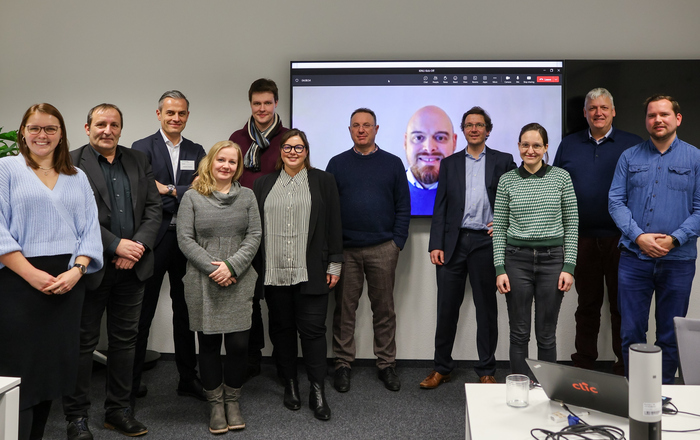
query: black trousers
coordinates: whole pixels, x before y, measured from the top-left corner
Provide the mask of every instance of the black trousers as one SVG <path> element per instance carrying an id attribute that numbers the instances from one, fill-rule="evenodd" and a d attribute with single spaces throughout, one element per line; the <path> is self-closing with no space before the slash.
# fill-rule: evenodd
<path id="1" fill-rule="evenodd" d="M 113 263 L 107 262 L 103 281 L 97 289 L 86 292 L 81 319 L 80 350 L 76 388 L 73 393 L 63 397 L 64 412 L 68 421 L 78 417 L 87 417 L 91 403 L 89 399 L 93 361 L 92 356 L 100 337 L 100 328 L 105 309 L 107 313 L 107 326 L 108 342 L 106 400 L 104 406 L 107 413 L 129 407 L 132 387 L 133 366 L 139 319 L 144 291 L 144 282 L 139 280 L 134 270 L 117 270 Z"/>
<path id="2" fill-rule="evenodd" d="M 197 376 L 197 361 L 195 345 L 195 333 L 189 330 L 189 318 L 187 306 L 184 297 L 184 286 L 182 279 L 186 272 L 186 258 L 179 249 L 175 230 L 168 230 L 153 251 L 155 262 L 153 275 L 146 282 L 143 303 L 138 328 L 138 338 L 136 344 L 133 375 L 133 390 L 137 391 L 141 381 L 142 370 L 147 348 L 151 325 L 156 311 L 162 283 L 166 272 L 168 273 L 173 314 L 173 334 L 176 366 L 181 380 L 186 381 L 193 381 Z"/>
<path id="3" fill-rule="evenodd" d="M 253 298 L 252 325 L 249 332 L 248 351 L 248 362 L 251 364 L 259 364 L 262 358 L 262 354 L 261 350 L 265 347 L 264 329 L 262 317 L 261 305 L 260 303 L 261 299 L 256 296 Z"/>
<path id="4" fill-rule="evenodd" d="M 233 388 L 241 388 L 245 380 L 247 365 L 248 330 L 245 331 L 222 334 L 205 334 L 201 332 L 197 332 L 199 343 L 199 354 L 201 378 L 205 390 L 215 390 L 222 382 Z M 223 369 L 221 352 L 222 340 L 227 353 L 223 360 Z"/>
<path id="5" fill-rule="evenodd" d="M 495 352 L 498 340 L 498 318 L 495 268 L 493 262 L 493 246 L 491 237 L 484 231 L 461 229 L 454 253 L 447 264 L 436 267 L 438 294 L 437 321 L 435 339 L 435 353 L 434 358 L 435 370 L 442 374 L 448 374 L 455 368 L 452 354 L 459 316 L 460 309 L 465 295 L 466 281 L 469 276 L 476 313 L 477 325 L 477 350 L 479 359 L 474 369 L 479 376 L 493 375 L 496 367 Z"/>
<path id="6" fill-rule="evenodd" d="M 326 321 L 328 302 L 328 295 L 302 295 L 298 284 L 294 286 L 265 286 L 265 296 L 269 311 L 269 321 L 270 337 L 274 347 L 276 360 L 281 368 L 283 379 L 297 379 L 298 335 L 301 340 L 302 353 L 307 372 L 308 379 L 313 382 L 322 383 L 327 373 L 327 358 Z"/>

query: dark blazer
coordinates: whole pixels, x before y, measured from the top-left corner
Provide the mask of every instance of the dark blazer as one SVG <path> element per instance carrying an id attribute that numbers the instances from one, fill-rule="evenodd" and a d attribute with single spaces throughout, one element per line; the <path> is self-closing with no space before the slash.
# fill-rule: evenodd
<path id="1" fill-rule="evenodd" d="M 309 230 L 306 257 L 308 276 L 308 281 L 301 284 L 301 293 L 315 295 L 328 294 L 330 290 L 326 281 L 326 275 L 329 262 L 343 262 L 342 229 L 340 211 L 339 197 L 336 183 L 332 174 L 316 169 L 308 169 L 308 176 L 309 188 L 311 195 L 311 209 L 309 223 Z M 259 178 L 254 183 L 254 193 L 258 201 L 263 233 L 263 237 L 259 249 L 256 270 L 259 274 L 256 295 L 262 295 L 264 278 L 265 246 L 264 242 L 265 230 L 265 221 L 264 206 L 266 198 L 277 180 L 281 171 L 279 170 Z"/>
<path id="2" fill-rule="evenodd" d="M 445 255 L 445 264 L 449 261 L 455 249 L 464 214 L 466 187 L 466 148 L 442 160 L 438 179 L 439 183 L 436 196 L 430 232 L 429 251 L 436 250 L 443 250 Z M 517 168 L 512 155 L 485 147 L 485 185 L 492 212 L 495 203 L 495 199 L 498 183 L 501 175 L 512 169 Z"/>
<path id="3" fill-rule="evenodd" d="M 152 249 L 154 248 L 156 236 L 161 223 L 162 213 L 161 202 L 148 159 L 143 153 L 126 148 L 122 146 L 118 146 L 121 156 L 122 165 L 129 178 L 134 218 L 134 233 L 132 240 L 141 242 L 145 245 L 146 251 L 134 268 L 139 280 L 144 281 L 152 275 L 154 262 Z M 92 147 L 88 144 L 70 152 L 74 164 L 85 172 L 90 182 L 97 203 L 99 223 L 101 227 L 102 242 L 105 251 L 117 237 L 110 231 L 111 221 L 111 204 L 108 187 L 101 168 L 95 155 L 87 149 Z M 105 252 L 104 259 L 105 263 L 101 270 L 85 277 L 86 289 L 95 290 L 101 283 L 106 266 L 111 263 L 113 255 L 109 255 Z"/>
<path id="4" fill-rule="evenodd" d="M 172 184 L 176 186 L 177 197 L 166 195 L 161 195 L 162 207 L 162 220 L 155 243 L 156 247 L 165 234 L 173 216 L 177 211 L 182 198 L 194 179 L 201 159 L 205 157 L 206 153 L 201 145 L 193 142 L 183 137 L 180 147 L 177 176 L 174 176 L 169 152 L 160 130 L 154 134 L 132 143 L 132 149 L 145 153 L 151 165 L 154 179 L 164 185 Z M 194 162 L 193 170 L 184 170 L 180 169 L 182 160 L 190 160 Z"/>

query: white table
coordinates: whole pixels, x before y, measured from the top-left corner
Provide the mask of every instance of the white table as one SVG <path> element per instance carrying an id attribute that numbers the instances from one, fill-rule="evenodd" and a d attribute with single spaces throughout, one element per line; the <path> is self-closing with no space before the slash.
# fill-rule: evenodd
<path id="1" fill-rule="evenodd" d="M 529 430 L 541 427 L 555 432 L 568 425 L 564 423 L 555 423 L 550 421 L 549 414 L 557 411 L 566 412 L 560 405 L 549 400 L 541 388 L 530 390 L 528 408 L 512 408 L 505 404 L 506 393 L 505 384 L 481 384 L 465 383 L 466 401 L 466 416 L 465 439 L 470 440 L 492 440 L 497 439 L 520 440 L 533 440 Z M 664 396 L 670 397 L 679 410 L 700 414 L 700 386 L 663 385 L 662 392 Z M 590 415 L 581 416 L 588 424 L 604 424 L 613 425 L 623 429 L 629 440 L 628 419 L 568 405 L 576 415 L 588 410 Z M 679 414 L 672 416 L 664 415 L 662 419 L 662 429 L 680 430 L 700 428 L 700 417 Z M 664 440 L 689 439 L 700 439 L 700 432 L 688 433 L 674 433 L 662 432 Z"/>
<path id="2" fill-rule="evenodd" d="M 20 378 L 12 377 L 0 377 L 0 440 L 16 440 L 18 436 L 19 402 L 20 391 L 19 387 L 20 383 Z"/>

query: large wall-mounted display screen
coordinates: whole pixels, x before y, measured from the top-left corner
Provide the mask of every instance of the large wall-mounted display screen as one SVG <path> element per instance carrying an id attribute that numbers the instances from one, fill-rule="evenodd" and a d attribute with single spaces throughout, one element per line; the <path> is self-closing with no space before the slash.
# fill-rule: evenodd
<path id="1" fill-rule="evenodd" d="M 291 126 L 302 130 L 309 136 L 311 166 L 324 169 L 331 158 L 353 146 L 349 130 L 351 112 L 360 107 L 370 108 L 376 113 L 378 129 L 376 142 L 379 147 L 400 157 L 404 164 L 411 185 L 434 196 L 438 182 L 430 182 L 425 167 L 439 169 L 439 160 L 466 147 L 466 140 L 460 129 L 462 115 L 473 106 L 480 106 L 490 114 L 494 127 L 486 143 L 491 148 L 512 153 L 517 164 L 521 163 L 517 146 L 519 130 L 527 123 L 538 122 L 547 129 L 549 136 L 549 155 L 552 159 L 562 136 L 564 70 L 563 61 L 371 61 L 367 62 L 291 62 Z M 432 204 L 424 203 L 420 206 L 413 204 L 412 214 L 419 216 L 432 215 Z M 415 131 L 424 131 L 426 135 L 412 136 Z"/>

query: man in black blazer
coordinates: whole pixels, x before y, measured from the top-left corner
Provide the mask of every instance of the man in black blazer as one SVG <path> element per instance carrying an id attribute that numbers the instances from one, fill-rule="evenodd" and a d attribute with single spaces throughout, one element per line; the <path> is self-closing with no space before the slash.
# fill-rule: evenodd
<path id="1" fill-rule="evenodd" d="M 201 400 L 206 400 L 196 369 L 197 363 L 194 332 L 190 331 L 188 311 L 184 296 L 184 285 L 182 281 L 186 271 L 186 259 L 178 247 L 176 233 L 176 218 L 180 201 L 194 179 L 200 161 L 206 154 L 202 146 L 184 138 L 181 134 L 186 125 L 189 114 L 189 101 L 179 90 L 166 91 L 160 98 L 156 112 L 162 128 L 154 134 L 133 143 L 132 149 L 145 153 L 151 165 L 162 204 L 162 219 L 153 251 L 155 262 L 154 273 L 146 282 L 144 297 L 139 324 L 139 330 L 135 354 L 132 390 L 132 397 L 144 396 L 147 391 L 145 385 L 140 386 L 151 324 L 155 314 L 165 273 L 168 271 L 173 315 L 173 336 L 176 366 L 180 377 L 177 389 L 179 395 L 192 396 Z"/>
<path id="2" fill-rule="evenodd" d="M 495 383 L 495 352 L 498 339 L 497 316 L 496 277 L 493 259 L 492 231 L 493 209 L 498 182 L 502 174 L 516 167 L 512 155 L 487 148 L 485 142 L 493 127 L 490 116 L 480 107 L 474 107 L 463 115 L 461 126 L 467 141 L 467 148 L 444 159 L 440 167 L 438 189 L 435 202 L 430 233 L 429 249 L 431 262 L 436 265 L 438 292 L 437 322 L 435 340 L 434 369 L 419 386 L 424 389 L 432 389 L 450 380 L 450 374 L 454 367 L 454 362 L 451 356 L 459 317 L 459 311 L 464 297 L 467 275 L 472 288 L 477 320 L 477 348 L 479 359 L 474 368 L 482 383 Z"/>
<path id="3" fill-rule="evenodd" d="M 102 317 L 106 308 L 108 338 L 107 379 L 104 426 L 129 436 L 137 436 L 147 433 L 146 427 L 134 418 L 130 405 L 130 400 L 134 354 L 145 281 L 152 275 L 154 265 L 153 250 L 161 219 L 161 203 L 148 159 L 144 154 L 118 145 L 123 121 L 121 111 L 113 104 L 101 104 L 90 110 L 85 128 L 89 139 L 89 144 L 71 152 L 73 163 L 85 172 L 89 180 L 96 200 L 103 244 L 105 264 L 101 270 L 85 277 L 86 295 L 82 312 L 79 369 L 75 393 L 63 398 L 64 410 L 68 423 L 68 439 L 92 439 L 87 423 L 93 352 L 99 340 Z"/>

